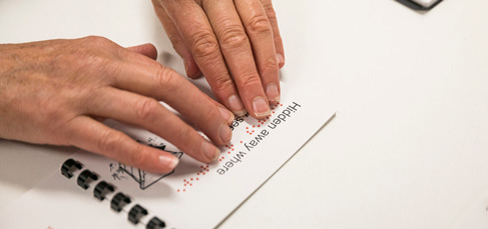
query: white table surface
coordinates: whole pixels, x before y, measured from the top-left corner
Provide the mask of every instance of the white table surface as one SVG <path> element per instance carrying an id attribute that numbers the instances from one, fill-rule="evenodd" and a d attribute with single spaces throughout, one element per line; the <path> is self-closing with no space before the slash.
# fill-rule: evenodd
<path id="1" fill-rule="evenodd" d="M 332 106 L 337 109 L 337 116 L 317 134 L 263 186 L 255 193 L 222 224 L 220 228 L 468 228 L 488 228 L 488 148 L 488 0 L 446 0 L 427 13 L 416 12 L 392 0 L 351 0 L 347 1 L 315 0 L 298 1 L 274 0 L 285 42 L 287 63 L 281 78 L 295 89 L 317 96 L 318 105 Z M 155 43 L 160 52 L 160 61 L 182 72 L 181 60 L 176 57 L 153 12 L 149 0 L 129 1 L 2 0 L 0 4 L 0 43 L 14 43 L 56 38 L 73 38 L 91 35 L 105 36 L 124 46 L 150 42 Z M 0 139 L 0 209 L 5 208 L 47 175 L 74 149 L 32 145 Z"/>

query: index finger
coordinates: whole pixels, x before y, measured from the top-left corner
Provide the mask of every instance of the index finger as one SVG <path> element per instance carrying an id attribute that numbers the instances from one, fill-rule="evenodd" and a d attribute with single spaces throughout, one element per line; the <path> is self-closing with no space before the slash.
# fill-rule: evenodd
<path id="1" fill-rule="evenodd" d="M 207 96 L 196 87 L 173 70 L 164 66 L 160 65 L 152 67 L 147 67 L 139 64 L 122 62 L 118 64 L 125 70 L 118 75 L 114 83 L 115 87 L 149 97 L 154 98 L 159 101 L 163 101 L 187 118 L 207 135 L 215 144 L 222 145 L 228 143 L 228 137 L 223 136 L 223 132 L 227 132 L 228 127 L 228 123 L 232 121 L 233 115 L 219 104 Z"/>
<path id="2" fill-rule="evenodd" d="M 268 61 L 264 59 L 262 53 L 265 55 L 270 54 L 274 59 L 270 61 L 276 62 L 274 47 L 272 43 L 266 44 L 261 41 L 257 45 L 256 49 L 260 49 L 260 53 L 253 53 L 253 48 L 235 6 L 233 0 L 224 0 L 216 2 L 205 1 L 202 6 L 206 12 L 218 39 L 225 60 L 235 82 L 242 100 L 244 104 L 254 117 L 258 118 L 262 118 L 269 115 L 269 105 L 268 101 L 270 97 L 263 89 L 263 84 L 268 85 L 270 80 L 276 83 L 277 75 L 277 71 L 274 73 L 267 70 L 273 69 L 258 62 Z M 271 96 L 274 100 L 279 95 L 275 94 Z M 267 50 L 269 45 L 271 45 L 272 50 Z M 259 72 L 257 67 L 260 67 Z M 277 90 L 272 91 L 277 93 Z"/>
<path id="3" fill-rule="evenodd" d="M 252 52 L 256 60 L 255 64 L 258 68 L 259 74 L 269 102 L 278 103 L 280 98 L 280 93 L 279 70 L 278 61 L 273 34 L 272 25 L 264 8 L 260 0 L 249 0 L 247 1 L 235 1 L 235 3 L 237 10 L 251 42 Z"/>
<path id="4" fill-rule="evenodd" d="M 248 44 L 240 49 L 245 50 L 249 50 L 246 55 L 243 51 L 231 55 L 228 48 L 221 44 L 222 37 L 217 38 L 213 28 L 206 14 L 201 6 L 192 1 L 188 2 L 169 1 L 164 4 L 166 11 L 178 29 L 181 36 L 185 43 L 191 50 L 195 60 L 202 72 L 206 77 L 217 99 L 228 107 L 238 115 L 244 115 L 244 108 L 253 116 L 257 118 L 263 118 L 269 114 L 269 106 L 255 64 L 248 41 L 243 42 Z M 216 6 L 223 7 L 220 13 L 222 15 L 237 15 L 233 5 L 231 9 L 228 10 L 229 0 L 211 2 Z M 224 21 L 240 22 L 239 17 L 232 17 Z M 229 73 L 228 66 L 231 71 L 232 77 Z M 222 50 L 226 50 L 223 56 Z M 185 14 L 179 13 L 184 10 Z M 217 25 L 215 28 L 218 31 Z"/>

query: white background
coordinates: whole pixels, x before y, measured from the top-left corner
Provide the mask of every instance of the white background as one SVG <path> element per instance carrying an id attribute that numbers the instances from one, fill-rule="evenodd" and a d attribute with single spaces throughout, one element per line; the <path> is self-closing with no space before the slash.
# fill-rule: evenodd
<path id="1" fill-rule="evenodd" d="M 282 80 L 295 89 L 316 96 L 317 106 L 326 105 L 337 109 L 337 116 L 327 125 L 263 186 L 224 222 L 220 228 L 466 228 L 488 228 L 488 214 L 485 209 L 488 203 L 488 62 L 488 0 L 445 0 L 429 12 L 423 13 L 413 11 L 392 0 L 349 1 L 309 0 L 304 1 L 274 0 L 285 42 L 287 63 L 282 72 Z M 29 41 L 57 38 L 73 38 L 91 35 L 105 36 L 124 46 L 150 42 L 156 44 L 160 52 L 159 60 L 182 73 L 181 61 L 173 52 L 151 8 L 150 1 L 122 0 L 118 1 L 4 0 L 0 2 L 0 43 Z M 54 170 L 72 149 L 30 145 L 0 139 L 0 208 L 4 208 Z"/>

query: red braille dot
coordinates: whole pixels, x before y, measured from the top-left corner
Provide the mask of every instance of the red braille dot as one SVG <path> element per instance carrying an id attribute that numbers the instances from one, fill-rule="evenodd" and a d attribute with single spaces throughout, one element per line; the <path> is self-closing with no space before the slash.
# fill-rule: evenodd
<path id="1" fill-rule="evenodd" d="M 240 141 L 240 143 L 243 143 L 243 141 Z"/>
<path id="2" fill-rule="evenodd" d="M 185 187 L 187 184 L 184 184 Z"/>
<path id="3" fill-rule="evenodd" d="M 260 125 L 257 126 L 260 127 Z"/>
<path id="4" fill-rule="evenodd" d="M 186 192 L 186 189 L 183 189 L 183 192 Z"/>
<path id="5" fill-rule="evenodd" d="M 190 179 L 193 181 L 193 178 Z"/>
<path id="6" fill-rule="evenodd" d="M 197 175 L 200 175 L 200 173 L 197 173 Z"/>
<path id="7" fill-rule="evenodd" d="M 246 127 L 246 129 L 249 129 L 249 127 Z"/>
<path id="8" fill-rule="evenodd" d="M 205 175 L 205 172 L 201 173 L 204 175 Z"/>
<path id="9" fill-rule="evenodd" d="M 199 179 L 200 178 L 196 178 L 197 182 Z"/>
<path id="10" fill-rule="evenodd" d="M 192 184 L 189 185 L 192 186 Z"/>
<path id="11" fill-rule="evenodd" d="M 180 192 L 180 189 L 178 189 L 177 192 Z"/>
<path id="12" fill-rule="evenodd" d="M 254 128 L 255 128 L 255 125 L 251 126 Z"/>

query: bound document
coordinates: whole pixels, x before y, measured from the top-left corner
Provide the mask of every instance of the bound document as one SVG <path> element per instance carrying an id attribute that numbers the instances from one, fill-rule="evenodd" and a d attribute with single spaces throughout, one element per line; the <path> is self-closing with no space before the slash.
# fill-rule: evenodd
<path id="1" fill-rule="evenodd" d="M 129 229 L 142 228 L 214 228 L 279 169 L 309 139 L 335 114 L 324 102 L 294 94 L 283 84 L 281 103 L 272 107 L 272 114 L 264 120 L 257 120 L 247 116 L 236 118 L 232 124 L 233 136 L 232 143 L 221 148 L 221 155 L 217 163 L 208 165 L 194 160 L 168 142 L 149 132 L 120 123 L 113 122 L 109 125 L 126 133 L 141 143 L 170 152 L 181 159 L 175 170 L 165 174 L 154 174 L 84 151 L 80 151 L 68 157 L 49 177 L 23 196 L 11 206 L 0 212 L 0 228 L 47 228 L 51 229 L 70 228 L 125 228 Z"/>

